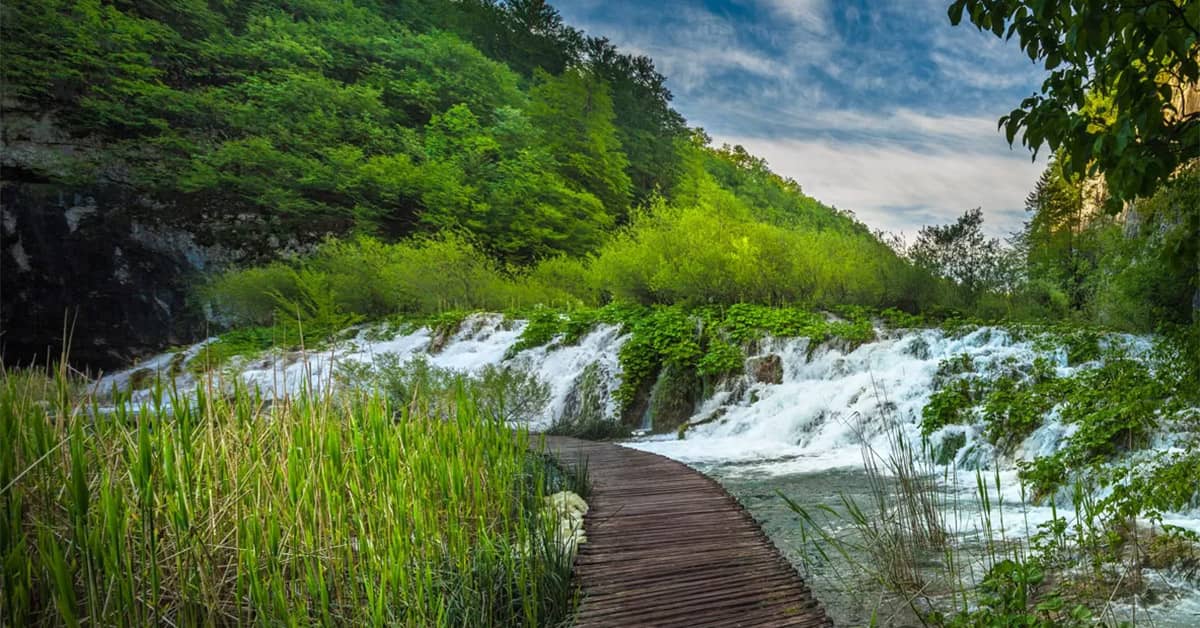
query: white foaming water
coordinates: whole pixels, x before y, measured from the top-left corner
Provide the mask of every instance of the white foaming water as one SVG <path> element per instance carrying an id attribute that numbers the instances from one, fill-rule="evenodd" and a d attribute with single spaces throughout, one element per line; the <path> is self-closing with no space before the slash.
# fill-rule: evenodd
<path id="1" fill-rule="evenodd" d="M 783 375 L 781 384 L 755 382 L 748 374 L 726 386 L 743 393 L 716 396 L 701 408 L 684 440 L 658 438 L 635 442 L 629 445 L 695 464 L 739 464 L 744 472 L 794 473 L 841 467 L 861 467 L 864 443 L 884 455 L 888 454 L 887 429 L 894 421 L 911 443 L 920 442 L 921 411 L 935 390 L 934 381 L 941 361 L 967 355 L 973 372 L 981 374 L 1030 373 L 1036 358 L 1048 359 L 1061 377 L 1094 365 L 1067 366 L 1065 352 L 1037 350 L 1032 340 L 1018 340 L 1002 329 L 984 327 L 958 337 L 936 329 L 901 332 L 847 351 L 828 345 L 810 347 L 808 339 L 772 339 L 764 342 L 762 354 L 776 354 L 782 359 Z M 1009 466 L 1010 460 L 996 459 L 995 453 L 973 426 L 950 426 L 931 438 L 936 446 L 943 437 L 964 433 L 968 445 L 960 450 L 957 461 L 960 467 Z M 1053 415 L 1018 448 L 1015 460 L 1053 453 L 1074 428 L 1060 424 Z M 1148 349 L 1148 340 L 1136 337 L 1119 337 L 1135 354 Z"/>
<path id="2" fill-rule="evenodd" d="M 400 364 L 421 356 L 433 366 L 471 375 L 488 366 L 510 365 L 525 369 L 538 376 L 550 389 L 549 403 L 537 416 L 528 417 L 533 428 L 546 427 L 567 412 L 585 370 L 592 366 L 604 401 L 604 417 L 616 420 L 619 410 L 611 394 L 620 384 L 618 352 L 625 339 L 616 325 L 599 325 L 575 344 L 533 348 L 508 356 L 528 323 L 508 320 L 500 314 L 475 314 L 466 318 L 456 333 L 439 343 L 429 328 L 422 328 L 381 338 L 378 328 L 364 328 L 353 338 L 319 351 L 272 352 L 252 361 L 234 359 L 218 379 L 236 378 L 245 384 L 258 388 L 266 399 L 281 398 L 297 394 L 307 386 L 311 390 L 320 390 L 332 385 L 337 366 L 355 363 L 375 366 L 384 355 L 394 356 Z M 167 353 L 152 358 L 136 366 L 101 378 L 95 386 L 102 394 L 115 388 L 125 390 L 146 384 L 157 374 L 166 377 L 175 372 L 174 383 L 182 393 L 197 385 L 195 376 L 182 366 L 215 338 L 211 338 L 181 352 Z M 134 405 L 149 404 L 152 392 L 143 387 L 132 391 Z"/>

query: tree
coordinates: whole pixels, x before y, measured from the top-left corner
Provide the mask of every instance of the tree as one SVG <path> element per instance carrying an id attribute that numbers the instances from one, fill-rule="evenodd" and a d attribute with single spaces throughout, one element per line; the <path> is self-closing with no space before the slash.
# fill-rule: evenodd
<path id="1" fill-rule="evenodd" d="M 585 71 L 571 69 L 558 76 L 550 76 L 542 72 L 536 73 L 540 83 L 530 91 L 529 118 L 543 134 L 542 143 L 557 160 L 559 174 L 601 200 L 609 213 L 618 220 L 623 219 L 631 200 L 632 183 L 626 171 L 628 160 L 622 149 L 617 133 L 614 110 L 607 85 L 600 79 Z"/>
<path id="2" fill-rule="evenodd" d="M 584 43 L 583 50 L 589 70 L 609 86 L 621 145 L 629 160 L 627 171 L 632 181 L 635 202 L 644 202 L 655 192 L 666 192 L 672 188 L 680 174 L 680 157 L 674 145 L 676 139 L 682 137 L 687 129 L 684 119 L 670 107 L 672 95 L 665 85 L 665 77 L 656 70 L 652 60 L 647 57 L 622 54 L 606 38 L 588 37 Z"/>
<path id="3" fill-rule="evenodd" d="M 1182 164 L 1200 156 L 1200 111 L 1187 111 L 1182 107 L 1185 91 L 1200 83 L 1200 0 L 955 0 L 949 7 L 949 20 L 957 25 L 965 14 L 977 28 L 1007 39 L 1017 36 L 1023 50 L 1034 61 L 1043 61 L 1049 73 L 1040 90 L 999 121 L 1011 144 L 1019 132 L 1023 144 L 1035 152 L 1044 144 L 1061 154 L 1063 170 L 1072 175 L 1104 173 L 1115 212 L 1121 201 L 1149 195 Z"/>
<path id="4" fill-rule="evenodd" d="M 1026 210 L 1033 214 L 1015 240 L 1024 257 L 1027 279 L 1033 282 L 1051 286 L 1065 295 L 1069 307 L 1074 310 L 1082 310 L 1088 305 L 1093 287 L 1090 282 L 1101 253 L 1096 229 L 1089 228 L 1089 223 L 1085 220 L 1080 181 L 1063 173 L 1059 160 L 1053 159 L 1026 200 Z"/>
<path id="5" fill-rule="evenodd" d="M 985 291 L 1010 288 L 1006 256 L 998 239 L 986 237 L 982 231 L 983 216 L 980 207 L 967 211 L 953 224 L 921 227 L 915 242 L 907 251 L 908 256 L 915 265 L 933 274 L 953 281 L 960 286 L 969 302 L 974 303 Z"/>

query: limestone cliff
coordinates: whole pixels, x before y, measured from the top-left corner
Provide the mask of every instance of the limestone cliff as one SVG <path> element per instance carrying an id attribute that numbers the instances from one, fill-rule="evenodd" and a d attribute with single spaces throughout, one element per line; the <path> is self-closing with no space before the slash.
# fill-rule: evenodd
<path id="1" fill-rule="evenodd" d="M 206 334 L 206 321 L 191 295 L 197 275 L 237 262 L 258 260 L 282 251 L 303 249 L 298 241 L 281 242 L 270 234 L 273 230 L 256 217 L 228 215 L 181 196 L 153 197 L 123 182 L 119 165 L 104 163 L 86 178 L 75 177 L 65 164 L 104 159 L 104 147 L 91 140 L 62 134 L 51 114 L 5 100 L 0 135 L 0 347 L 6 364 L 26 364 L 58 358 L 66 328 L 73 328 L 70 358 L 76 366 L 108 370 L 171 345 L 194 341 Z"/>

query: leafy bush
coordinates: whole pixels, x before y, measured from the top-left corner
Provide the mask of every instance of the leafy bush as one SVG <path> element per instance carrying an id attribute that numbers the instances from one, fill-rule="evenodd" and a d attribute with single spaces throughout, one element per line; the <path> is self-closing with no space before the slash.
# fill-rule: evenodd
<path id="1" fill-rule="evenodd" d="M 697 362 L 697 371 L 699 375 L 707 377 L 719 376 L 739 372 L 744 368 L 746 357 L 745 352 L 739 347 L 719 339 L 715 339 L 710 342 L 706 352 Z"/>
<path id="2" fill-rule="evenodd" d="M 287 337 L 288 327 L 283 326 L 273 328 L 261 327 L 250 327 L 235 330 L 222 334 L 204 346 L 186 366 L 195 372 L 201 372 L 215 369 L 224 365 L 232 358 L 238 356 L 252 357 L 272 347 L 281 345 L 287 346 L 300 340 L 297 336 Z"/>
<path id="3" fill-rule="evenodd" d="M 697 199 L 696 205 L 670 205 L 660 198 L 632 221 L 631 225 L 598 251 L 593 267 L 598 283 L 615 296 L 640 303 L 731 304 L 742 302 L 778 304 L 799 302 L 823 306 L 856 303 L 866 305 L 893 305 L 897 299 L 898 273 L 906 267 L 887 246 L 867 234 L 834 230 L 816 231 L 757 222 L 740 202 L 726 193 L 713 192 Z"/>
<path id="4" fill-rule="evenodd" d="M 923 435 L 927 436 L 948 425 L 962 424 L 970 419 L 970 411 L 977 403 L 978 382 L 971 378 L 963 378 L 954 380 L 934 393 L 922 411 L 921 428 Z"/>
<path id="5" fill-rule="evenodd" d="M 982 415 L 986 425 L 986 434 L 989 441 L 1010 452 L 1042 424 L 1043 418 L 1059 400 L 1056 382 L 1052 379 L 1038 381 L 1031 384 L 1019 381 L 1013 376 L 1002 376 L 995 381 L 984 402 Z"/>
<path id="6" fill-rule="evenodd" d="M 495 311 L 525 305 L 575 302 L 571 295 L 542 285 L 523 274 L 502 269 L 467 238 L 448 232 L 433 236 L 388 245 L 368 236 L 347 241 L 329 240 L 313 256 L 287 264 L 279 263 L 264 267 L 230 272 L 212 281 L 205 293 L 218 308 L 238 321 L 251 324 L 299 319 L 313 329 L 339 329 L 361 318 L 383 318 L 398 313 L 431 314 L 448 310 L 486 309 Z"/>
<path id="7" fill-rule="evenodd" d="M 1060 592 L 1052 590 L 1047 594 L 1045 584 L 1046 572 L 1036 559 L 1004 559 L 991 566 L 978 586 L 978 607 L 947 616 L 930 617 L 932 624 L 949 628 L 983 628 L 995 626 L 1021 626 L 1031 628 L 1085 627 L 1093 625 L 1092 614 L 1086 606 L 1078 605 L 1068 608 Z"/>

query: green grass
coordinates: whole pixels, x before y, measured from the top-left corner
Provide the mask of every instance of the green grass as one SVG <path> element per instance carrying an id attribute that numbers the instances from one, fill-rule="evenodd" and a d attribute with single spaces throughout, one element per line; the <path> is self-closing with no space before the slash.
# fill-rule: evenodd
<path id="1" fill-rule="evenodd" d="M 563 483 L 530 449 L 529 435 L 480 410 L 470 395 L 460 392 L 452 415 L 433 419 L 401 407 L 397 413 L 381 395 L 350 391 L 335 395 L 305 394 L 269 404 L 244 387 L 222 396 L 199 387 L 195 401 L 160 389 L 154 406 L 140 411 L 121 399 L 110 414 L 73 394 L 63 374 L 5 372 L 0 384 L 0 604 L 0 623 L 11 625 L 307 625 L 514 626 L 557 625 L 571 611 L 570 557 L 554 534 L 557 521 L 543 507 L 543 495 Z"/>

